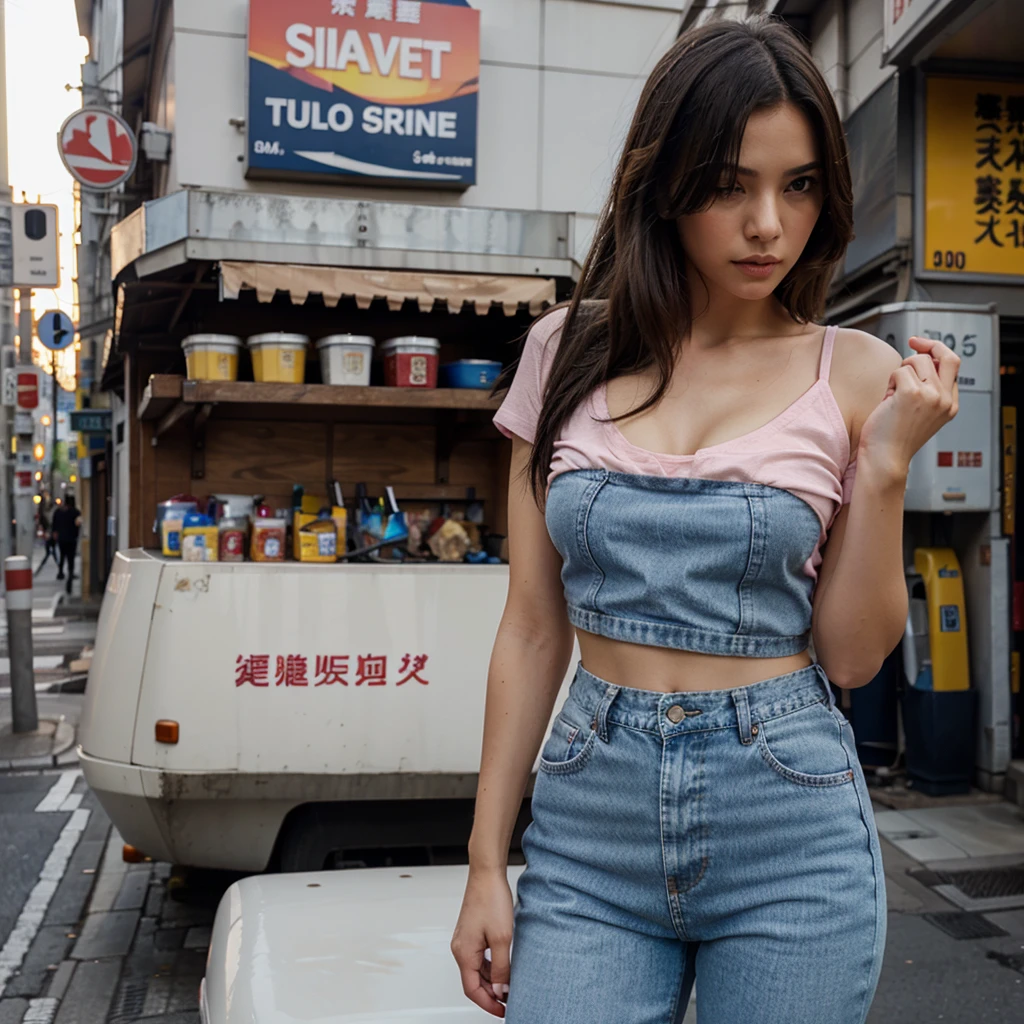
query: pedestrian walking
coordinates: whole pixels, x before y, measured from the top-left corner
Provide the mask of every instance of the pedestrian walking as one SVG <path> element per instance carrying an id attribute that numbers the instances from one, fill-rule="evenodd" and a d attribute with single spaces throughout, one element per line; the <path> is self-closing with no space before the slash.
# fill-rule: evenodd
<path id="1" fill-rule="evenodd" d="M 81 516 L 72 494 L 67 494 L 63 504 L 59 505 L 54 513 L 52 526 L 59 550 L 58 580 L 66 579 L 66 593 L 71 595 L 74 577 L 74 566 L 81 523 Z"/>
<path id="2" fill-rule="evenodd" d="M 871 804 L 850 728 L 829 685 L 852 689 L 870 682 L 902 635 L 907 611 L 902 552 L 902 501 L 911 455 L 957 412 L 957 357 L 940 342 L 913 338 L 911 358 L 863 332 L 819 325 L 830 280 L 852 236 L 851 178 L 842 125 L 827 84 L 800 39 L 779 21 L 718 22 L 684 33 L 655 67 L 643 91 L 574 297 L 533 324 L 516 367 L 498 383 L 508 391 L 494 421 L 514 442 L 508 507 L 510 583 L 490 665 L 468 884 L 451 945 L 468 999 L 512 1024 L 679 1024 L 696 980 L 701 1024 L 864 1024 L 877 983 L 887 929 L 883 867 Z M 538 749 L 540 756 L 515 905 L 506 874 L 509 841 Z M 576 632 L 582 660 L 545 737 Z"/>
<path id="3" fill-rule="evenodd" d="M 48 494 L 43 494 L 38 513 L 38 523 L 43 535 L 45 546 L 45 552 L 44 557 L 35 571 L 36 576 L 46 563 L 52 559 L 56 565 L 58 559 L 56 544 L 56 539 L 52 527 L 52 521 L 53 505 Z"/>

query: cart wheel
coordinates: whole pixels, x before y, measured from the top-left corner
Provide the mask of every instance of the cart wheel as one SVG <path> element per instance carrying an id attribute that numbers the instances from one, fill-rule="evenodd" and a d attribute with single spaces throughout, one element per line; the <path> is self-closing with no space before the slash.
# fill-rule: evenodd
<path id="1" fill-rule="evenodd" d="M 282 872 L 299 872 L 324 870 L 335 852 L 346 845 L 345 824 L 336 810 L 315 804 L 310 804 L 296 809 L 287 819 L 279 841 L 279 867 Z"/>

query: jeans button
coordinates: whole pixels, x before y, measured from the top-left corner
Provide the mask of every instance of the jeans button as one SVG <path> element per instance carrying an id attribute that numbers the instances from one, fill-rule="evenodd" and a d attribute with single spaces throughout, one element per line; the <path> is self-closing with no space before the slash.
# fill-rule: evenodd
<path id="1" fill-rule="evenodd" d="M 685 716 L 685 711 L 680 705 L 671 705 L 666 712 L 666 717 L 673 723 L 679 723 Z"/>

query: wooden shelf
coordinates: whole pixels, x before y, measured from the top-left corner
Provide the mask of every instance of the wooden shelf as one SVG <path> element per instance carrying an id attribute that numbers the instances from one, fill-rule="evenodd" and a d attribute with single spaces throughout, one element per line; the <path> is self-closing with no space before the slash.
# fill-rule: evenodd
<path id="1" fill-rule="evenodd" d="M 396 408 L 413 409 L 486 410 L 497 409 L 499 403 L 491 399 L 487 391 L 471 389 L 428 389 L 361 386 L 348 386 L 243 382 L 184 381 L 182 396 L 183 401 L 192 404 L 241 403 L 265 403 L 314 406 Z"/>
<path id="2" fill-rule="evenodd" d="M 143 392 L 138 411 L 138 418 L 145 420 L 159 419 L 171 408 L 181 400 L 182 394 L 183 377 L 175 375 L 151 375 Z"/>
<path id="3" fill-rule="evenodd" d="M 176 406 L 210 406 L 220 404 L 298 406 L 323 410 L 349 408 L 495 411 L 501 402 L 491 398 L 488 391 L 472 389 L 429 389 L 280 383 L 193 381 L 170 375 L 154 375 L 150 379 L 139 405 L 139 419 L 176 421 L 180 416 L 172 416 Z"/>

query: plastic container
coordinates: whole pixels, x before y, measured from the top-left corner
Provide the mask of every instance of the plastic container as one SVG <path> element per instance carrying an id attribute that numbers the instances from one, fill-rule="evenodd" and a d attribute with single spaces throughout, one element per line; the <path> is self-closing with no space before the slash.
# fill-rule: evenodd
<path id="1" fill-rule="evenodd" d="M 439 378 L 441 386 L 450 388 L 491 389 L 503 366 L 497 361 L 473 359 L 465 359 L 442 365 L 439 369 Z"/>
<path id="2" fill-rule="evenodd" d="M 333 519 L 317 519 L 297 530 L 296 536 L 297 559 L 303 562 L 335 562 L 337 557 L 337 527 Z"/>
<path id="3" fill-rule="evenodd" d="M 440 343 L 438 339 L 418 336 L 408 336 L 390 339 L 382 345 L 385 382 L 386 386 L 435 388 L 437 384 L 438 358 Z"/>
<path id="4" fill-rule="evenodd" d="M 247 342 L 252 358 L 254 380 L 258 382 L 274 382 L 299 384 L 303 383 L 305 375 L 305 362 L 309 339 L 306 335 L 278 332 L 271 332 L 248 337 Z"/>
<path id="5" fill-rule="evenodd" d="M 262 562 L 285 561 L 287 521 L 283 518 L 273 517 L 257 517 L 253 522 L 251 538 L 251 557 L 253 561 Z"/>
<path id="6" fill-rule="evenodd" d="M 198 507 L 196 501 L 181 501 L 169 500 L 158 504 L 156 521 L 154 529 L 160 536 L 162 553 L 168 557 L 181 557 L 181 542 L 185 516 L 190 513 L 195 513 Z"/>
<path id="7" fill-rule="evenodd" d="M 212 562 L 218 560 L 218 530 L 209 517 L 196 513 L 189 513 L 184 517 L 181 544 L 181 559 L 186 562 Z"/>
<path id="8" fill-rule="evenodd" d="M 375 340 L 371 337 L 342 334 L 324 337 L 318 340 L 316 346 L 319 353 L 322 377 L 324 384 L 366 386 L 370 381 L 370 371 Z"/>
<path id="9" fill-rule="evenodd" d="M 232 519 L 251 519 L 255 511 L 255 500 L 252 495 L 230 494 L 213 494 L 212 498 L 216 504 L 217 521 L 227 518 Z"/>
<path id="10" fill-rule="evenodd" d="M 241 562 L 245 560 L 245 549 L 249 523 L 248 517 L 224 517 L 218 525 L 218 546 L 219 560 L 225 562 Z"/>
<path id="11" fill-rule="evenodd" d="M 223 334 L 201 333 L 188 336 L 182 340 L 182 347 L 185 353 L 187 376 L 190 380 L 234 381 L 238 379 L 238 358 L 242 343 L 239 337 Z"/>

